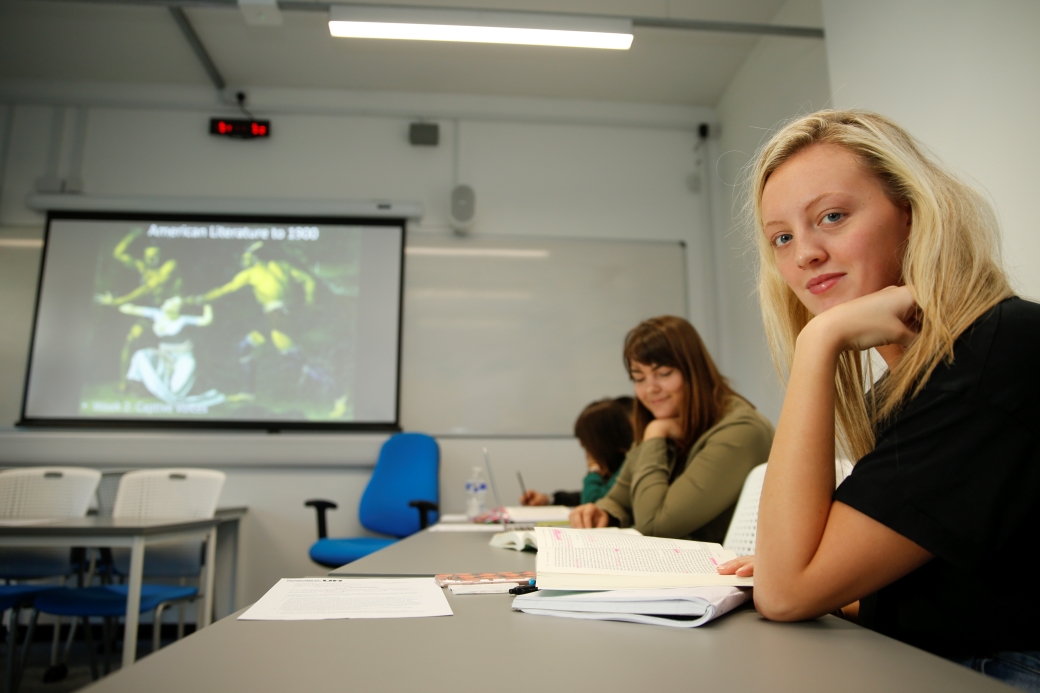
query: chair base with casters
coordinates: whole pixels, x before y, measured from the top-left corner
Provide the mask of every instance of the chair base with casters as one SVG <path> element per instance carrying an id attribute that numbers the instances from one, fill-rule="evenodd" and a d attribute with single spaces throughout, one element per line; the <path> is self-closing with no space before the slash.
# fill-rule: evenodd
<path id="1" fill-rule="evenodd" d="M 124 585 L 107 585 L 75 589 L 55 589 L 40 595 L 34 600 L 34 610 L 30 625 L 31 632 L 40 613 L 82 619 L 87 641 L 92 676 L 96 681 L 99 677 L 92 632 L 89 619 L 94 616 L 104 618 L 105 674 L 110 672 L 112 630 L 111 625 L 114 619 L 125 616 L 128 587 Z M 140 613 L 153 612 L 153 635 L 152 652 L 159 650 L 160 644 L 162 612 L 170 605 L 190 603 L 199 597 L 199 591 L 196 587 L 149 584 L 141 587 Z"/>

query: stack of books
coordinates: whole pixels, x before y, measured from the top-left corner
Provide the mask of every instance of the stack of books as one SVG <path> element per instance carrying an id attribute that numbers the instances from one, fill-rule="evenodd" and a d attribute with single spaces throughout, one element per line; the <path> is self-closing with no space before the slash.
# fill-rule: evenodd
<path id="1" fill-rule="evenodd" d="M 637 533 L 537 526 L 534 531 L 537 545 L 536 579 L 539 591 L 515 597 L 512 608 L 531 614 L 602 620 L 616 620 L 694 628 L 720 616 L 748 601 L 753 579 L 718 574 L 716 566 L 737 556 L 717 544 L 642 536 Z"/>

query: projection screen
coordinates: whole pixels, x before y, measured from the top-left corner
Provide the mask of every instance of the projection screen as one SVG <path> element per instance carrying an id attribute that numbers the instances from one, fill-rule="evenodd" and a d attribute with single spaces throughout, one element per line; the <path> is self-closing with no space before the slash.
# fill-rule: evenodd
<path id="1" fill-rule="evenodd" d="M 204 427 L 317 428 L 394 430 L 398 425 L 399 368 L 404 220 L 51 213 L 48 222 L 21 425 L 148 425 Z"/>

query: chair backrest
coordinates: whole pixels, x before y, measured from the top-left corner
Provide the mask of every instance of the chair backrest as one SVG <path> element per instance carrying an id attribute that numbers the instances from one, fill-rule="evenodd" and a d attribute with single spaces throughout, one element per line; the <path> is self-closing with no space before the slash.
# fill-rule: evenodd
<path id="1" fill-rule="evenodd" d="M 209 518 L 213 516 L 226 476 L 223 472 L 213 470 L 182 468 L 129 471 L 121 476 L 112 513 L 113 518 L 149 519 L 154 518 Z"/>
<path id="2" fill-rule="evenodd" d="M 749 555 L 755 553 L 755 543 L 757 531 L 758 507 L 767 464 L 763 463 L 753 468 L 746 478 L 732 518 L 723 543 L 724 548 L 733 551 L 738 555 Z"/>
<path id="3" fill-rule="evenodd" d="M 757 531 L 758 508 L 767 465 L 762 464 L 751 470 L 746 479 L 723 544 L 724 548 L 731 550 L 740 555 L 754 554 Z M 850 461 L 840 458 L 835 460 L 836 487 L 851 473 L 854 465 Z"/>
<path id="4" fill-rule="evenodd" d="M 33 467 L 0 471 L 0 518 L 8 519 L 55 518 L 80 517 L 85 515 L 102 473 L 92 469 L 73 467 Z"/>
<path id="5" fill-rule="evenodd" d="M 419 531 L 419 512 L 414 508 L 408 506 L 409 502 L 419 500 L 439 503 L 439 447 L 435 439 L 422 433 L 401 433 L 391 437 L 382 446 L 378 461 L 362 497 L 359 508 L 359 521 L 369 530 L 398 537 L 404 537 Z M 432 525 L 436 520 L 434 515 L 430 520 Z"/>
<path id="6" fill-rule="evenodd" d="M 97 505 L 97 513 L 99 517 L 111 517 L 114 507 L 120 481 L 123 475 L 132 469 L 117 469 L 115 470 L 106 470 L 102 471 L 101 479 L 96 491 Z"/>

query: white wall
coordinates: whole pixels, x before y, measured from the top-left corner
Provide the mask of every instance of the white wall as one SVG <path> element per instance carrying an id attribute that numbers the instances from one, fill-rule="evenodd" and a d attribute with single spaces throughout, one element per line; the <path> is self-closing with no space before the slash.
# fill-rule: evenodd
<path id="1" fill-rule="evenodd" d="M 544 100 L 277 90 L 254 90 L 249 101 L 258 113 L 274 119 L 270 141 L 225 141 L 207 135 L 208 116 L 222 113 L 208 92 L 158 87 L 0 82 L 0 102 L 15 103 L 8 154 L 0 172 L 0 239 L 39 239 L 43 218 L 22 203 L 48 169 L 52 118 L 63 117 L 57 174 L 66 177 L 75 158 L 73 107 L 88 109 L 81 172 L 86 194 L 363 199 L 377 198 L 423 202 L 427 213 L 415 233 L 447 233 L 447 198 L 457 176 L 477 189 L 478 233 L 685 241 L 688 255 L 690 317 L 711 345 L 716 341 L 712 243 L 705 200 L 686 186 L 689 175 L 697 172 L 693 150 L 697 123 L 714 121 L 714 109 Z M 279 578 L 321 573 L 305 556 L 315 534 L 313 511 L 302 506 L 305 499 L 324 496 L 341 504 L 329 517 L 332 535 L 361 534 L 355 513 L 379 445 L 376 437 L 225 434 L 212 438 L 189 434 L 30 433 L 0 429 L 0 465 L 68 461 L 98 466 L 215 463 L 230 474 L 221 503 L 251 508 L 243 523 L 239 600 L 254 600 Z M 521 469 L 529 486 L 547 491 L 577 487 L 584 472 L 584 458 L 574 439 L 442 439 L 442 506 L 449 511 L 461 511 L 463 481 L 486 444 L 492 452 L 505 499 L 519 496 L 515 472 Z M 20 403 L 39 249 L 0 244 L 0 427 L 12 426 Z M 414 148 L 406 140 L 408 123 L 419 115 L 442 123 L 440 147 Z M 455 121 L 460 139 L 455 162 Z"/>
<path id="2" fill-rule="evenodd" d="M 856 0 L 823 0 L 828 59 L 836 106 L 872 109 L 894 119 L 992 197 L 1004 227 L 1005 257 L 1019 291 L 1030 298 L 1040 299 L 1040 236 L 1037 232 L 1035 201 L 1040 185 L 1040 140 L 1036 133 L 1040 118 L 1040 40 L 1040 4 L 1033 0 L 993 0 L 986 2 L 935 0 L 875 0 L 867 4 Z"/>
<path id="3" fill-rule="evenodd" d="M 830 91 L 824 41 L 817 39 L 794 39 L 765 37 L 760 40 L 724 93 L 717 106 L 721 132 L 719 140 L 711 143 L 711 181 L 713 185 L 719 299 L 720 367 L 740 392 L 775 422 L 779 415 L 783 391 L 771 362 L 762 327 L 759 304 L 755 293 L 754 248 L 740 219 L 740 208 L 744 201 L 740 185 L 743 179 L 743 169 L 776 126 L 794 116 L 829 106 Z M 774 23 L 809 26 L 821 26 L 819 0 L 789 0 L 774 19 Z"/>

